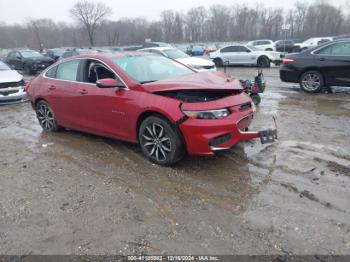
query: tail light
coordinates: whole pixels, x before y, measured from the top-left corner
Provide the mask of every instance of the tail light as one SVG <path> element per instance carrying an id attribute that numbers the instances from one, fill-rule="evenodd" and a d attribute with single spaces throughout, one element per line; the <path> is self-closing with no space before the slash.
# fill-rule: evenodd
<path id="1" fill-rule="evenodd" d="M 31 82 L 32 81 L 28 81 L 24 86 L 24 91 L 27 92 L 28 92 Z"/>
<path id="2" fill-rule="evenodd" d="M 288 65 L 294 63 L 294 60 L 292 59 L 283 59 L 282 62 L 283 65 Z"/>

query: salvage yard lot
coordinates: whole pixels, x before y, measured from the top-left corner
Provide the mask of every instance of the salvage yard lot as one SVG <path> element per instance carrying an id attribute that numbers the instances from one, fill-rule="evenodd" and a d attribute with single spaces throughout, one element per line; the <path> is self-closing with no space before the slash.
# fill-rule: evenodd
<path id="1" fill-rule="evenodd" d="M 1 141 L 0 182 L 0 254 L 132 254 L 137 253 L 160 254 L 330 254 L 350 254 L 350 89 L 337 88 L 334 94 L 308 95 L 299 91 L 298 87 L 280 82 L 277 67 L 264 70 L 267 87 L 251 128 L 259 130 L 273 125 L 272 114 L 278 118 L 279 142 L 262 146 L 258 140 L 242 143 L 214 158 L 199 158 L 187 157 L 171 169 L 150 164 L 143 156 L 139 146 L 71 131 L 52 134 L 43 132 L 29 103 L 0 107 L 0 135 Z M 228 71 L 241 79 L 248 79 L 256 75 L 256 68 L 229 67 Z"/>

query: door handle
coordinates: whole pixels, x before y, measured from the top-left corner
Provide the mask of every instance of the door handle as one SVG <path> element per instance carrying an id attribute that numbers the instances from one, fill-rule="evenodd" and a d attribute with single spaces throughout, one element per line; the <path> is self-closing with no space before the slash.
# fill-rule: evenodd
<path id="1" fill-rule="evenodd" d="M 84 95 L 89 93 L 88 92 L 86 89 L 81 89 L 80 88 L 79 93 Z"/>
<path id="2" fill-rule="evenodd" d="M 320 58 L 317 60 L 321 61 L 325 61 L 327 59 L 323 58 Z"/>
<path id="3" fill-rule="evenodd" d="M 56 86 L 54 85 L 50 85 L 49 88 L 49 90 L 55 90 L 56 88 Z"/>

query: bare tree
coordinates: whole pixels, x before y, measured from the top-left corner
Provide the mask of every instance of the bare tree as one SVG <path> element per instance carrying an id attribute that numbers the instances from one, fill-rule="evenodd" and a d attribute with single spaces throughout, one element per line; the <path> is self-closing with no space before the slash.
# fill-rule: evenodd
<path id="1" fill-rule="evenodd" d="M 204 39 L 204 28 L 207 17 L 207 10 L 202 6 L 199 7 L 196 7 L 189 10 L 187 14 L 186 23 L 188 38 L 191 41 L 193 41 L 197 42 Z"/>
<path id="2" fill-rule="evenodd" d="M 76 19 L 78 22 L 82 23 L 86 30 L 88 34 L 90 45 L 94 47 L 94 37 L 97 26 L 107 17 L 112 13 L 111 8 L 105 5 L 104 3 L 100 2 L 96 4 L 85 0 L 76 3 L 70 11 L 72 17 Z"/>

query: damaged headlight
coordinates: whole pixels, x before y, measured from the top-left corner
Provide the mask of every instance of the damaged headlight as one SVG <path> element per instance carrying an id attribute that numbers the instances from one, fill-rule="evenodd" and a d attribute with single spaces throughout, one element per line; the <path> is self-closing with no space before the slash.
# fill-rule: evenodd
<path id="1" fill-rule="evenodd" d="M 215 110 L 197 111 L 183 111 L 184 114 L 190 118 L 195 119 L 222 119 L 228 116 L 231 113 L 226 109 L 219 109 Z"/>

